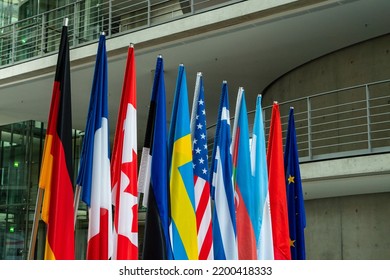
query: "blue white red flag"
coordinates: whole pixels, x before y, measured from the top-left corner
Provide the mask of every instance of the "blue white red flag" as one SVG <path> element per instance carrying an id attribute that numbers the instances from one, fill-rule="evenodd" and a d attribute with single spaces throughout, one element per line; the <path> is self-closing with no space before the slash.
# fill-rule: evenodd
<path id="1" fill-rule="evenodd" d="M 234 191 L 232 177 L 233 173 L 231 147 L 230 119 L 227 82 L 223 81 L 222 92 L 220 101 L 213 153 L 211 164 L 210 180 L 212 187 L 212 193 L 214 201 L 213 214 L 213 236 L 214 258 L 217 260 L 233 260 L 238 258 L 236 228 L 236 220 L 234 200 Z"/>
<path id="2" fill-rule="evenodd" d="M 82 187 L 82 200 L 87 204 L 89 213 L 88 243 L 87 250 L 87 259 L 97 259 L 108 260 L 112 255 L 112 227 L 111 194 L 110 160 L 109 139 L 108 116 L 108 98 L 107 61 L 105 41 L 105 35 L 100 35 L 94 75 L 90 99 L 85 135 L 83 140 L 79 171 L 76 184 Z"/>

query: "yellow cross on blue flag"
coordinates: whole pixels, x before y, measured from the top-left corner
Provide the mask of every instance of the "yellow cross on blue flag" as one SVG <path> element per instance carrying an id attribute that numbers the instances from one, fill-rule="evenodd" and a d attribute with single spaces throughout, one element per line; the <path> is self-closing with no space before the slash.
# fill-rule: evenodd
<path id="1" fill-rule="evenodd" d="M 168 145 L 168 154 L 170 165 L 170 194 L 171 216 L 170 230 L 173 254 L 173 259 L 189 259 L 194 260 L 198 259 L 197 232 L 197 228 L 195 210 L 195 203 L 193 169 L 192 160 L 192 147 L 190 127 L 190 122 L 186 76 L 184 65 L 179 65 L 174 102 L 172 111 Z"/>

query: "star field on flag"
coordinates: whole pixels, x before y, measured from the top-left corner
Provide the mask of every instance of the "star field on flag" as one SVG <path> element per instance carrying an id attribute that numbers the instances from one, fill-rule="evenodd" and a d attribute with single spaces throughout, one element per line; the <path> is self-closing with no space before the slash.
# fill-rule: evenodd
<path id="1" fill-rule="evenodd" d="M 193 164 L 194 174 L 204 179 L 204 180 L 208 180 L 208 156 L 206 130 L 206 116 L 205 109 L 204 100 L 200 99 L 198 102 L 198 108 L 196 118 L 196 122 L 194 134 L 193 147 L 194 152 L 193 155 Z"/>

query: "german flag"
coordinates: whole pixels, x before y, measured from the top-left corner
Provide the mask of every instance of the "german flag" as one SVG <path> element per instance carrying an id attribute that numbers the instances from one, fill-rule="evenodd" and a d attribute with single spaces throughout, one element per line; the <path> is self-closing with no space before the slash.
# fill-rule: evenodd
<path id="1" fill-rule="evenodd" d="M 65 23 L 62 29 L 61 39 L 53 88 L 49 115 L 39 182 L 39 187 L 45 191 L 41 215 L 43 220 L 47 226 L 47 232 L 45 254 L 45 259 L 55 260 L 74 259 L 74 216 L 72 174 L 73 174 L 72 159 L 72 137 L 71 104 L 70 69 L 69 48 L 67 29 L 67 19 L 65 19 Z"/>

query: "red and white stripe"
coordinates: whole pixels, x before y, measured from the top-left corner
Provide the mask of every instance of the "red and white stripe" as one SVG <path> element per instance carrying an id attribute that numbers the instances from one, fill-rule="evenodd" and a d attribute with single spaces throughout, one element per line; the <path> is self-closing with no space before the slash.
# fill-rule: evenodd
<path id="1" fill-rule="evenodd" d="M 213 258 L 212 226 L 211 219 L 212 221 L 211 210 L 210 191 L 210 187 L 209 183 L 196 175 L 195 180 L 195 192 L 196 214 L 197 222 L 198 238 L 198 242 L 199 260 L 212 260 Z"/>

